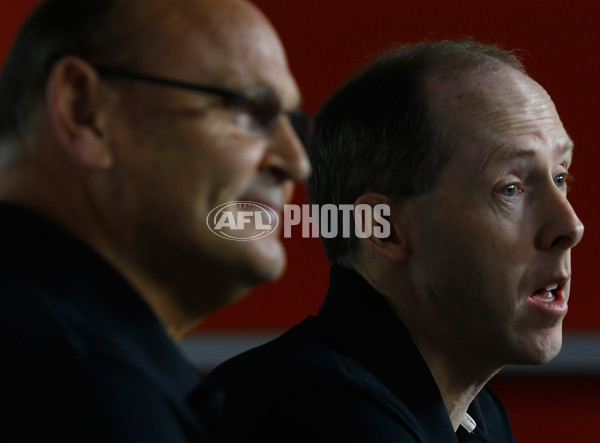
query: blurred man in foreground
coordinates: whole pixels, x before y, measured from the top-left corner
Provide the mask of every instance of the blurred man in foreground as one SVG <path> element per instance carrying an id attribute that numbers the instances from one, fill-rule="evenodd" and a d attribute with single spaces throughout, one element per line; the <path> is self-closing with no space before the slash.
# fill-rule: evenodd
<path id="1" fill-rule="evenodd" d="M 301 139 L 307 126 L 306 116 L 298 109 L 300 94 L 290 73 L 281 43 L 268 21 L 254 6 L 242 0 L 111 0 L 48 0 L 41 2 L 20 33 L 4 67 L 0 84 L 0 219 L 2 254 L 0 261 L 0 339 L 3 356 L 2 392 L 11 412 L 3 417 L 3 431 L 24 439 L 57 437 L 60 441 L 163 442 L 201 441 L 206 437 L 196 417 L 202 407 L 191 402 L 199 380 L 193 368 L 181 356 L 173 343 L 209 312 L 238 298 L 259 282 L 278 278 L 285 264 L 285 254 L 277 234 L 251 242 L 235 242 L 214 235 L 207 226 L 207 216 L 213 208 L 231 201 L 256 201 L 278 210 L 290 199 L 294 181 L 306 178 L 309 168 Z"/>
<path id="2" fill-rule="evenodd" d="M 316 114 L 315 141 L 309 153 L 314 170 L 307 187 L 312 204 L 387 206 L 389 216 L 384 220 L 358 213 L 350 230 L 368 225 L 388 228 L 389 236 L 323 238 L 323 246 L 332 266 L 329 291 L 320 311 L 273 342 L 238 357 L 216 369 L 208 380 L 225 391 L 224 421 L 220 430 L 223 441 L 485 442 L 514 442 L 506 411 L 485 384 L 506 364 L 543 364 L 555 356 L 561 347 L 563 319 L 567 311 L 571 274 L 571 249 L 582 239 L 583 227 L 566 197 L 573 146 L 546 91 L 530 77 L 512 54 L 470 41 L 409 45 L 384 55 L 337 90 Z"/>

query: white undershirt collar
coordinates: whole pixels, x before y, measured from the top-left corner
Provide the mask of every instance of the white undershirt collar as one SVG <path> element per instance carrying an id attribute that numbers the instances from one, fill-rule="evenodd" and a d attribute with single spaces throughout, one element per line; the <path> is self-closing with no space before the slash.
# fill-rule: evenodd
<path id="1" fill-rule="evenodd" d="M 467 413 L 465 413 L 465 417 L 461 423 L 461 425 L 467 432 L 472 433 L 475 429 L 477 424 L 476 423 L 474 419 Z"/>

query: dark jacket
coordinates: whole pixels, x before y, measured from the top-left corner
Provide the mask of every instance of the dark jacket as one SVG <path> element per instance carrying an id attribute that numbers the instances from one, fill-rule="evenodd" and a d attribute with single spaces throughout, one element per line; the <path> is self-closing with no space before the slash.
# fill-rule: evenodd
<path id="1" fill-rule="evenodd" d="M 8 204 L 0 203 L 0 347 L 2 354 L 0 389 L 5 410 L 0 416 L 0 441 L 120 442 L 178 442 L 205 441 L 205 436 L 188 402 L 188 397 L 201 382 L 194 369 L 185 361 L 151 310 L 126 281 L 104 260 L 81 242 L 30 212 Z"/>
<path id="2" fill-rule="evenodd" d="M 330 289 L 317 317 L 310 317 L 274 341 L 236 357 L 220 366 L 209 375 L 207 382 L 210 387 L 221 389 L 225 399 L 220 425 L 212 430 L 219 441 L 226 442 L 432 442 L 436 443 L 467 442 L 514 442 L 506 412 L 497 397 L 486 387 L 473 401 L 468 411 L 478 425 L 471 435 L 462 428 L 455 434 L 437 386 L 426 364 L 401 322 L 384 299 L 358 274 L 335 265 L 331 272 Z"/>

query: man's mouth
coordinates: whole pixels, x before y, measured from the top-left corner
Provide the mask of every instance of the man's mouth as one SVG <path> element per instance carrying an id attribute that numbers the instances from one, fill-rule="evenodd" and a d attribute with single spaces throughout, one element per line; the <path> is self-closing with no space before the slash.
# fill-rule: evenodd
<path id="1" fill-rule="evenodd" d="M 550 303 L 556 300 L 557 296 L 557 290 L 559 285 L 557 283 L 553 283 L 539 289 L 532 294 L 532 298 L 543 302 Z"/>
<path id="2" fill-rule="evenodd" d="M 557 316 L 561 318 L 565 315 L 568 309 L 567 298 L 568 300 L 568 295 L 566 288 L 568 282 L 568 278 L 557 279 L 534 291 L 529 298 L 530 302 L 541 312 L 545 313 L 545 315 Z"/>

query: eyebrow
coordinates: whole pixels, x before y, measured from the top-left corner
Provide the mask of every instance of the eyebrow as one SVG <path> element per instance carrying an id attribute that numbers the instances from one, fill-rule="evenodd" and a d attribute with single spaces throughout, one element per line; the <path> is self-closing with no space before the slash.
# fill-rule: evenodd
<path id="1" fill-rule="evenodd" d="M 537 151 L 536 149 L 519 147 L 516 147 L 503 153 L 498 159 L 501 160 L 508 160 L 521 157 L 535 155 Z M 573 140 L 569 139 L 563 144 L 558 146 L 558 154 L 563 155 L 568 153 L 572 154 L 574 150 L 574 145 Z"/>
<path id="2" fill-rule="evenodd" d="M 537 150 L 533 148 L 514 145 L 501 153 L 497 151 L 493 152 L 488 156 L 481 159 L 473 165 L 473 169 L 476 174 L 481 174 L 490 164 L 492 162 L 497 164 L 507 162 L 511 160 L 526 157 L 531 157 L 537 155 Z M 566 142 L 556 147 L 560 157 L 569 154 L 572 159 L 574 148 L 574 142 L 568 137 Z"/>

